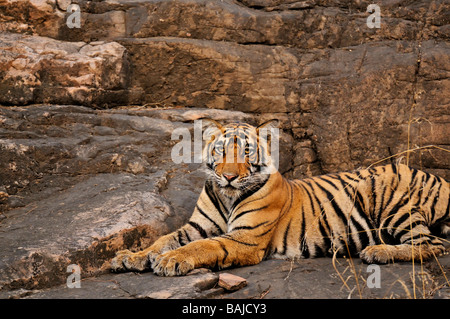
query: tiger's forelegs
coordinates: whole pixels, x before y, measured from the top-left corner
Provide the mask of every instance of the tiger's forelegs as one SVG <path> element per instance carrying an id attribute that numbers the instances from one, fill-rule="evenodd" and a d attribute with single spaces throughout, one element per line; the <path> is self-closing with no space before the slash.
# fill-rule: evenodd
<path id="1" fill-rule="evenodd" d="M 141 251 L 135 253 L 128 250 L 123 250 L 116 253 L 116 257 L 111 262 L 111 269 L 114 271 L 143 271 L 149 268 L 155 260 L 157 256 L 164 252 L 178 248 L 180 244 L 179 230 L 161 237 L 157 240 L 149 247 Z"/>
<path id="2" fill-rule="evenodd" d="M 264 250 L 257 251 L 254 247 L 238 247 L 239 243 L 230 242 L 230 240 L 220 237 L 214 237 L 214 238 L 198 240 L 190 243 L 184 246 L 171 251 L 166 252 L 156 257 L 152 265 L 153 270 L 155 274 L 163 276 L 169 276 L 184 275 L 193 269 L 202 267 L 213 268 L 226 268 L 232 265 L 240 265 L 240 266 L 257 264 L 264 258 Z"/>

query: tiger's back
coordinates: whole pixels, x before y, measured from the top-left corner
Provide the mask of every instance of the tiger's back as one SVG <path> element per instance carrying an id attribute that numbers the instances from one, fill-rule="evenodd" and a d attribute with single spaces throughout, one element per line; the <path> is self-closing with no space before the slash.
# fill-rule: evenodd
<path id="1" fill-rule="evenodd" d="M 393 164 L 358 171 L 324 175 L 300 180 L 289 181 L 292 192 L 293 207 L 280 222 L 271 242 L 270 253 L 279 258 L 312 257 L 331 255 L 353 255 L 362 252 L 360 256 L 366 261 L 384 263 L 390 260 L 411 260 L 411 247 L 406 246 L 412 244 L 422 247 L 422 253 L 415 257 L 426 258 L 443 251 L 442 241 L 436 236 L 441 228 L 449 221 L 450 195 L 449 183 L 441 178 L 407 166 Z M 365 250 L 369 246 L 376 248 Z"/>

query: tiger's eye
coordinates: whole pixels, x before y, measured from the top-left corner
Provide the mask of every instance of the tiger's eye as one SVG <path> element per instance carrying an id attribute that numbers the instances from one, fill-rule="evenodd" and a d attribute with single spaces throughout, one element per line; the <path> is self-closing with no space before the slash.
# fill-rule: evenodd
<path id="1" fill-rule="evenodd" d="M 219 143 L 219 145 L 215 145 L 214 150 L 218 155 L 224 154 L 223 153 L 224 149 L 222 144 L 221 146 Z"/>

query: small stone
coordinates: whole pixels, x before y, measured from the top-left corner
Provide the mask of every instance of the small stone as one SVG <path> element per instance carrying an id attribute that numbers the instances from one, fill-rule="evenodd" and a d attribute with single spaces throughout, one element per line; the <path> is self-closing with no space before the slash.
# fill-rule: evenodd
<path id="1" fill-rule="evenodd" d="M 246 286 L 247 285 L 247 281 L 243 278 L 238 276 L 227 273 L 224 273 L 219 275 L 219 283 L 218 281 L 219 286 L 223 288 L 228 291 L 235 291 L 240 289 Z"/>

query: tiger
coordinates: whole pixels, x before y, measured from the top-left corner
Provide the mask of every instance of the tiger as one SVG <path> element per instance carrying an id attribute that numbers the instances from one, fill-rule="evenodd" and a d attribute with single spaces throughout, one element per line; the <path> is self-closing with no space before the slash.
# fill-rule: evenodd
<path id="1" fill-rule="evenodd" d="M 333 173 L 301 179 L 290 180 L 282 176 L 274 164 L 271 148 L 273 134 L 261 134 L 278 126 L 278 120 L 271 120 L 256 127 L 246 123 L 236 122 L 222 124 L 214 120 L 203 119 L 211 133 L 206 139 L 203 154 L 207 178 L 189 221 L 180 228 L 159 238 L 149 247 L 137 252 L 126 250 L 119 251 L 110 263 L 112 271 L 142 271 L 152 269 L 155 274 L 162 276 L 175 276 L 184 275 L 197 268 L 223 269 L 231 267 L 255 265 L 268 258 L 295 260 L 324 256 L 359 256 L 363 262 L 383 264 L 398 261 L 422 261 L 445 253 L 443 240 L 450 224 L 450 184 L 442 178 L 400 163 L 358 169 L 352 172 Z"/>

